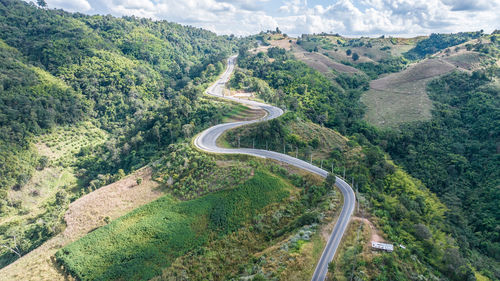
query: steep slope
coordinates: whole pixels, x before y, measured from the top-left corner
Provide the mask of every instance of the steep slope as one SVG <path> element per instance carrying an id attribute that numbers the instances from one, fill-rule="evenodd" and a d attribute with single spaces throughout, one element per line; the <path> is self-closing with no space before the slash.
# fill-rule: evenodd
<path id="1" fill-rule="evenodd" d="M 402 165 L 414 176 L 420 179 L 436 193 L 449 208 L 447 215 L 450 229 L 470 261 L 485 275 L 493 279 L 500 278 L 499 264 L 500 250 L 500 241 L 498 235 L 498 226 L 500 222 L 500 213 L 497 207 L 500 200 L 499 186 L 500 176 L 498 168 L 500 164 L 498 144 L 500 133 L 500 109 L 499 89 L 488 76 L 487 72 L 478 71 L 471 74 L 460 72 L 451 73 L 429 83 L 428 91 L 435 108 L 430 121 L 404 126 L 399 132 L 391 134 L 387 137 L 387 149 L 395 160 Z M 498 79 L 498 68 L 491 78 Z"/>
<path id="2" fill-rule="evenodd" d="M 431 57 L 416 62 L 400 72 L 390 74 L 370 82 L 370 90 L 362 94 L 361 100 L 367 107 L 364 120 L 380 128 L 396 128 L 405 123 L 430 120 L 432 107 L 432 103 L 427 94 L 427 86 L 430 81 L 454 70 L 468 72 L 493 66 L 499 61 L 498 50 L 491 38 L 495 41 L 496 36 L 474 33 L 433 35 L 429 39 L 421 40 L 413 50 L 409 53 L 409 57 L 418 56 L 419 53 L 425 54 Z M 468 38 L 476 38 L 471 40 Z"/>

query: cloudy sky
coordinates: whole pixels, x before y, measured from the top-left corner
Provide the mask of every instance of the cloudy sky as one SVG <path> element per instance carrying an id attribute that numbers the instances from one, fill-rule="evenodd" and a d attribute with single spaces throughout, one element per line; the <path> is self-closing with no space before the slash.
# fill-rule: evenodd
<path id="1" fill-rule="evenodd" d="M 46 0 L 50 8 L 57 8 L 91 14 L 133 15 L 155 19 L 161 19 L 205 28 L 221 34 L 247 35 L 278 27 L 285 33 L 295 36 L 305 33 L 331 32 L 346 35 L 387 35 L 410 36 L 426 34 L 434 32 L 451 32 L 483 30 L 488 33 L 500 27 L 500 0 Z"/>

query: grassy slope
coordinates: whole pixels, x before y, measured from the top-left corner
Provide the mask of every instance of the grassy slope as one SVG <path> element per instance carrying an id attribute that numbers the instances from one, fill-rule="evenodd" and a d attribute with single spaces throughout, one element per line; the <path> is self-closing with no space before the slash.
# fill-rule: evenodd
<path id="1" fill-rule="evenodd" d="M 395 127 L 403 123 L 420 120 L 426 120 L 430 119 L 431 115 L 432 104 L 425 90 L 428 82 L 439 75 L 445 74 L 454 70 L 455 66 L 443 60 L 437 59 L 429 59 L 418 63 L 400 72 L 388 75 L 380 79 L 374 80 L 370 83 L 370 90 L 364 93 L 361 100 L 367 107 L 365 118 L 370 123 L 380 127 Z"/>
<path id="2" fill-rule="evenodd" d="M 250 278 L 260 275 L 272 280 L 306 280 L 310 278 L 325 244 L 319 230 L 323 228 L 324 224 L 335 220 L 342 200 L 340 194 L 335 190 L 330 190 L 321 197 L 321 201 L 315 206 L 304 206 L 309 199 L 306 194 L 310 194 L 311 184 L 321 185 L 322 179 L 314 177 L 292 167 L 284 166 L 288 172 L 271 161 L 260 160 L 256 165 L 266 167 L 270 167 L 271 171 L 287 178 L 297 187 L 299 177 L 288 173 L 297 173 L 308 182 L 302 189 L 290 188 L 291 195 L 279 204 L 275 204 L 266 208 L 240 229 L 220 239 L 215 239 L 203 246 L 177 258 L 170 267 L 164 269 L 162 275 L 152 280 L 233 280 Z M 317 215 L 322 218 L 319 223 L 313 223 L 303 218 Z"/>
<path id="3" fill-rule="evenodd" d="M 223 123 L 240 121 L 257 119 L 263 117 L 266 113 L 263 111 L 258 109 L 254 109 L 246 106 L 240 105 L 238 105 L 233 107 L 231 111 L 224 114 Z"/>
<path id="4" fill-rule="evenodd" d="M 364 93 L 361 100 L 367 107 L 365 118 L 369 123 L 382 128 L 395 128 L 402 124 L 415 121 L 428 120 L 431 118 L 432 103 L 427 94 L 426 89 L 428 82 L 440 76 L 455 70 L 464 71 L 472 71 L 494 63 L 499 60 L 493 58 L 494 54 L 486 55 L 479 52 L 471 48 L 467 49 L 467 45 L 490 43 L 489 38 L 485 37 L 484 38 L 471 40 L 461 44 L 447 48 L 432 55 L 431 58 L 420 61 L 398 73 L 394 73 L 373 81 L 370 84 L 370 90 Z"/>
<path id="5" fill-rule="evenodd" d="M 82 280 L 109 280 L 126 279 L 143 280 L 151 278 L 160 273 L 161 268 L 167 266 L 176 258 L 192 248 L 206 243 L 210 233 L 219 234 L 236 229 L 268 204 L 281 201 L 289 194 L 283 181 L 264 172 L 256 171 L 255 176 L 234 189 L 217 192 L 191 201 L 179 202 L 168 195 L 138 209 L 105 227 L 101 228 L 59 251 L 56 256 L 66 269 Z"/>
<path id="6" fill-rule="evenodd" d="M 309 162 L 312 153 L 314 165 L 321 166 L 321 161 L 329 159 L 332 150 L 347 151 L 356 155 L 358 151 L 350 150 L 347 145 L 348 139 L 337 132 L 309 121 L 299 120 L 291 122 L 286 122 L 285 126 L 287 135 L 286 154 L 302 159 Z M 226 147 L 238 147 L 238 138 L 239 136 L 241 147 L 251 147 L 255 145 L 255 148 L 266 149 L 266 140 L 261 139 L 261 132 L 269 129 L 269 127 L 261 127 L 264 125 L 254 124 L 247 126 L 234 129 L 221 136 L 218 141 Z M 283 146 L 281 140 L 277 146 L 269 140 L 267 149 L 283 153 Z M 332 161 L 325 161 L 324 166 L 327 170 L 331 165 Z M 275 137 L 272 135 L 268 137 L 270 140 Z M 314 149 L 311 147 L 318 143 Z M 251 141 L 255 139 L 255 143 Z"/>

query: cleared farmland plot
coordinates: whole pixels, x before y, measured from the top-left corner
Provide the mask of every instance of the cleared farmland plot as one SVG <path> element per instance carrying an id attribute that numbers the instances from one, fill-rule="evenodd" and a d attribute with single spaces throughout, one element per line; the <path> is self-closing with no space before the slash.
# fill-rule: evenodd
<path id="1" fill-rule="evenodd" d="M 287 50 L 291 50 L 296 59 L 301 61 L 305 63 L 310 67 L 315 69 L 323 74 L 327 74 L 332 72 L 332 70 L 343 73 L 357 73 L 360 71 L 355 68 L 335 61 L 329 57 L 323 54 L 316 52 L 309 52 L 300 46 L 296 44 L 296 39 L 290 40 L 283 39 L 281 40 L 274 40 L 270 41 L 271 46 L 276 47 L 283 48 Z M 268 46 L 263 48 L 259 47 L 262 51 L 270 47 Z"/>
<path id="2" fill-rule="evenodd" d="M 456 66 L 457 67 L 462 68 L 468 70 L 474 70 L 480 67 L 481 65 L 481 59 L 479 54 L 474 52 L 464 52 L 456 55 L 452 55 L 448 57 L 445 58 L 446 61 Z"/>
<path id="3" fill-rule="evenodd" d="M 369 91 L 365 92 L 361 98 L 362 102 L 368 107 L 365 115 L 365 119 L 372 124 L 379 127 L 396 127 L 404 123 L 430 119 L 431 115 L 432 104 L 426 92 L 426 86 L 428 82 L 434 78 L 460 68 L 442 59 L 427 59 L 408 68 L 398 73 L 391 74 L 371 82 Z"/>
<path id="4" fill-rule="evenodd" d="M 328 73 L 334 70 L 338 72 L 345 73 L 356 73 L 360 72 L 356 68 L 336 62 L 330 58 L 322 54 L 314 52 L 311 53 L 306 51 L 302 51 L 296 50 L 298 51 L 294 51 L 294 54 L 297 59 L 304 62 L 309 66 L 323 73 Z"/>

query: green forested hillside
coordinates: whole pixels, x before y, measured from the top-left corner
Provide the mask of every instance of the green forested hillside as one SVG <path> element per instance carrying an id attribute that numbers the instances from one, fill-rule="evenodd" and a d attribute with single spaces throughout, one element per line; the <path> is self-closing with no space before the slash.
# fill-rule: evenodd
<path id="1" fill-rule="evenodd" d="M 229 142 L 234 144 L 238 134 L 243 141 L 241 145 L 262 147 L 268 145 L 274 150 L 283 151 L 283 144 L 294 156 L 296 148 L 299 156 L 309 161 L 310 154 L 319 157 L 314 152 L 318 144 L 293 134 L 292 125 L 297 120 L 306 119 L 350 135 L 351 142 L 362 145 L 368 166 L 358 164 L 347 172 L 354 175 L 361 191 L 371 198 L 374 213 L 379 217 L 385 217 L 393 229 L 385 229 L 394 239 L 403 237 L 404 230 L 424 241 L 422 252 L 417 255 L 448 278 L 456 280 L 475 279 L 468 264 L 492 279 L 499 278 L 497 269 L 498 213 L 498 153 L 498 88 L 489 81 L 498 75 L 495 67 L 469 74 L 457 72 L 431 82 L 429 86 L 429 94 L 436 106 L 432 121 L 409 125 L 393 132 L 382 132 L 361 120 L 363 106 L 358 103 L 360 93 L 367 84 L 366 77 L 355 75 L 338 75 L 335 81 L 341 88 L 303 64 L 294 60 L 282 49 L 270 48 L 267 53 L 247 54 L 244 49 L 240 51 L 239 65 L 244 69 L 236 73 L 232 81 L 233 87 L 254 90 L 263 98 L 293 111 L 279 120 L 257 126 L 252 129 L 238 129 L 234 134 L 228 134 Z M 396 194 L 392 193 L 394 183 L 399 186 L 420 185 L 409 178 L 402 180 L 403 175 L 384 163 L 382 150 L 389 152 L 395 160 L 440 197 L 446 205 L 447 211 L 442 213 L 442 223 L 436 223 L 424 218 L 421 222 L 416 216 L 417 212 L 425 216 L 429 208 L 419 203 L 419 199 L 408 195 L 410 190 L 401 190 Z M 444 247 L 437 240 L 432 242 L 418 233 L 422 223 L 434 233 L 447 233 L 449 239 L 455 239 L 450 248 Z M 346 158 L 338 158 L 343 154 L 333 151 L 330 156 L 322 156 L 327 164 L 332 160 L 350 161 Z M 404 221 L 407 215 L 413 219 L 415 229 L 411 230 L 412 226 Z M 342 167 L 335 167 L 336 173 L 342 173 Z M 384 192 L 390 192 L 391 198 L 383 196 Z M 415 254 L 419 252 L 416 247 L 410 251 Z M 392 275 L 397 279 L 410 277 Z M 316 164 L 322 164 L 316 158 Z M 458 245 L 461 251 L 454 249 Z M 398 207 L 397 201 L 403 203 Z"/>
<path id="2" fill-rule="evenodd" d="M 154 21 L 132 17 L 90 16 L 40 8 L 31 3 L 14 0 L 0 0 L 0 239 L 0 243 L 14 247 L 14 236 L 21 255 L 26 253 L 59 231 L 65 206 L 52 207 L 62 199 L 40 197 L 37 190 L 30 191 L 32 201 L 37 200 L 44 211 L 36 212 L 24 205 L 23 199 L 14 199 L 16 192 L 21 192 L 32 176 L 45 168 L 63 168 L 78 178 L 77 182 L 65 186 L 66 191 L 59 194 L 64 200 L 77 198 L 83 193 L 114 181 L 129 172 L 150 162 L 161 152 L 161 148 L 182 138 L 191 136 L 199 130 L 222 118 L 221 109 L 228 105 L 199 99 L 206 84 L 222 71 L 225 60 L 235 46 L 234 38 L 215 34 L 205 30 L 162 21 Z M 72 126 L 84 121 L 90 121 L 109 136 L 104 144 L 100 141 L 92 142 L 73 154 L 75 159 L 68 163 L 48 161 L 46 156 L 41 157 L 34 145 L 36 136 L 47 133 L 57 126 Z M 4 266 L 18 256 L 3 247 L 0 251 L 0 266 Z M 59 138 L 50 142 L 54 145 L 65 140 Z"/>
<path id="3" fill-rule="evenodd" d="M 0 41 L 0 70 L 1 74 L 0 89 L 2 103 L 0 103 L 0 144 L 3 148 L 0 152 L 2 171 L 0 177 L 0 186 L 7 188 L 20 188 L 28 179 L 35 162 L 29 150 L 29 135 L 37 134 L 56 125 L 68 124 L 82 119 L 88 108 L 80 95 L 53 76 L 41 69 L 24 63 L 22 55 L 15 49 Z"/>
<path id="4" fill-rule="evenodd" d="M 332 128 L 336 128 L 342 133 L 346 133 L 354 127 L 362 126 L 358 121 L 362 116 L 362 109 L 358 100 L 363 88 L 367 83 L 366 77 L 361 75 L 338 75 L 334 83 L 318 72 L 310 68 L 303 63 L 293 59 L 284 49 L 274 47 L 269 49 L 267 54 L 261 52 L 255 55 L 249 54 L 244 48 L 240 49 L 240 54 L 238 58 L 238 65 L 251 71 L 247 74 L 234 75 L 233 86 L 244 87 L 254 90 L 265 99 L 277 105 L 297 113 L 319 124 Z M 267 82 L 276 91 L 269 91 L 262 85 L 246 76 L 254 76 Z"/>
<path id="5" fill-rule="evenodd" d="M 479 71 L 472 74 L 456 72 L 435 80 L 428 85 L 428 92 L 435 105 L 432 121 L 408 125 L 389 137 L 387 148 L 396 161 L 402 164 L 413 175 L 421 180 L 446 203 L 449 209 L 447 215 L 450 231 L 456 238 L 461 247 L 475 265 L 496 278 L 500 278 L 500 272 L 495 264 L 500 258 L 500 210 L 498 206 L 500 199 L 500 157 L 499 153 L 500 129 L 500 90 L 498 86 L 491 83 L 491 78 Z M 498 68 L 492 75 L 498 80 Z"/>
<path id="6" fill-rule="evenodd" d="M 432 34 L 427 38 L 418 42 L 417 42 L 416 46 L 404 54 L 406 58 L 413 59 L 422 59 L 427 55 L 431 55 L 441 50 L 443 50 L 449 47 L 455 46 L 470 40 L 479 38 L 483 35 L 482 31 L 480 32 L 462 32 L 454 34 Z"/>

